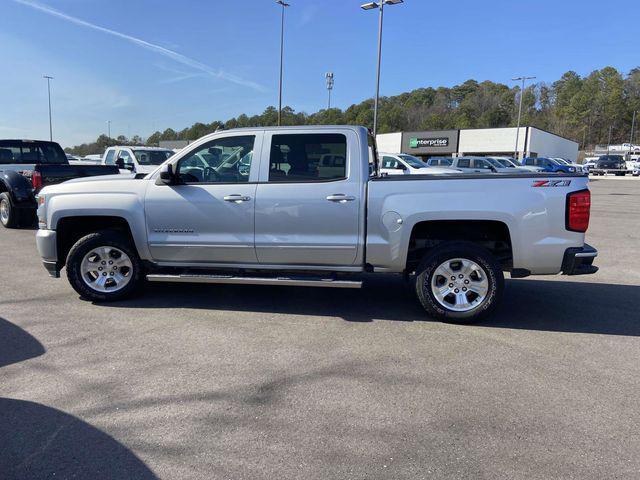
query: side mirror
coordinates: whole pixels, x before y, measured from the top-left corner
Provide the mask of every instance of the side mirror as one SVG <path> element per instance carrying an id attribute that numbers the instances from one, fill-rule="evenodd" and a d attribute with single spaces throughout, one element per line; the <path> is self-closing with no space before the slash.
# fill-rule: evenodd
<path id="1" fill-rule="evenodd" d="M 406 165 L 405 165 L 401 163 L 399 163 L 399 169 L 404 171 L 408 170 L 407 169 Z"/>
<path id="2" fill-rule="evenodd" d="M 173 169 L 173 164 L 167 164 L 162 166 L 158 177 L 156 181 L 156 185 L 173 185 L 177 183 L 175 173 Z"/>
<path id="3" fill-rule="evenodd" d="M 115 163 L 116 166 L 120 169 L 125 169 L 125 164 L 123 159 L 122 158 L 118 158 Z"/>

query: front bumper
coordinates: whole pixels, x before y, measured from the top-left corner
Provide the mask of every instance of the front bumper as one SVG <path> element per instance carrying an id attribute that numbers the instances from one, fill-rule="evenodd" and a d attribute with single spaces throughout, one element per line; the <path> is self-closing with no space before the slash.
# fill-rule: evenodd
<path id="1" fill-rule="evenodd" d="M 59 278 L 61 266 L 58 261 L 57 254 L 57 243 L 56 230 L 39 229 L 36 235 L 36 241 L 37 249 L 42 259 L 44 267 L 52 277 Z"/>
<path id="2" fill-rule="evenodd" d="M 577 275 L 592 274 L 598 272 L 598 267 L 594 266 L 593 262 L 598 253 L 596 249 L 585 243 L 582 247 L 578 247 L 568 248 L 565 252 L 562 265 L 562 273 L 566 275 Z"/>

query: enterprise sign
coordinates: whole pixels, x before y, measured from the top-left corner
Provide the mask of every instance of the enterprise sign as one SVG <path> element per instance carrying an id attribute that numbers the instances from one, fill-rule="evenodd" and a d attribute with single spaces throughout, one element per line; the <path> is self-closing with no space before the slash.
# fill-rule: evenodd
<path id="1" fill-rule="evenodd" d="M 414 137 L 409 139 L 409 147 L 412 148 L 437 147 L 449 147 L 449 137 L 425 138 L 420 138 Z"/>

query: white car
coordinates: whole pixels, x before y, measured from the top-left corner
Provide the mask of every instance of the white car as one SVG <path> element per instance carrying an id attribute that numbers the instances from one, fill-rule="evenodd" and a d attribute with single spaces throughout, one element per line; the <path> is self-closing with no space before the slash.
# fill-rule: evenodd
<path id="1" fill-rule="evenodd" d="M 120 168 L 120 173 L 127 174 L 135 173 L 138 174 L 147 174 L 152 172 L 174 154 L 173 150 L 164 148 L 140 146 L 115 146 L 107 148 L 100 162 L 104 165 L 116 165 Z"/>
<path id="2" fill-rule="evenodd" d="M 586 157 L 583 162 L 582 165 L 583 170 L 587 173 L 593 168 L 597 165 L 597 161 L 599 157 Z"/>
<path id="3" fill-rule="evenodd" d="M 434 167 L 430 166 L 418 158 L 411 155 L 400 153 L 379 153 L 380 165 L 380 172 L 388 175 L 425 174 L 462 173 L 461 171 L 453 168 L 443 167 Z"/>
<path id="4" fill-rule="evenodd" d="M 506 168 L 515 168 L 519 170 L 525 170 L 533 172 L 540 172 L 544 170 L 543 168 L 535 166 L 524 166 L 518 163 L 509 157 L 500 157 L 492 156 L 490 157 L 486 157 L 492 159 L 496 161 Z"/>

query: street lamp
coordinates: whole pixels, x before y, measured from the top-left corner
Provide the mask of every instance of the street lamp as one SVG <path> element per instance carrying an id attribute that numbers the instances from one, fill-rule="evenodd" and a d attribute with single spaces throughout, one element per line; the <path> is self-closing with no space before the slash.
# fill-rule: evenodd
<path id="1" fill-rule="evenodd" d="M 282 125 L 281 124 L 282 108 L 282 94 L 283 72 L 283 52 L 284 30 L 284 16 L 285 8 L 291 5 L 281 0 L 276 0 L 277 4 L 281 5 L 281 26 L 280 49 L 280 68 L 279 83 L 279 87 L 278 126 Z"/>
<path id="2" fill-rule="evenodd" d="M 110 130 L 111 124 L 111 120 L 109 120 L 107 121 L 108 129 L 108 138 L 111 139 L 111 128 Z"/>
<path id="3" fill-rule="evenodd" d="M 368 10 L 379 9 L 378 47 L 377 56 L 376 83 L 376 90 L 374 104 L 374 111 L 373 132 L 374 138 L 377 132 L 377 122 L 379 98 L 380 71 L 381 61 L 382 32 L 383 22 L 383 11 L 385 5 L 393 5 L 403 3 L 403 0 L 381 0 L 377 2 L 369 2 L 361 5 L 362 10 Z"/>
<path id="4" fill-rule="evenodd" d="M 514 159 L 518 159 L 518 149 L 519 133 L 521 117 L 522 107 L 524 92 L 525 81 L 537 78 L 534 76 L 522 76 L 518 77 L 512 78 L 512 81 L 521 81 L 522 85 L 520 95 L 518 115 L 516 136 L 516 140 L 514 152 Z M 523 149 L 523 156 L 524 154 L 524 147 Z"/>
<path id="5" fill-rule="evenodd" d="M 50 81 L 51 80 L 55 77 L 44 75 L 42 76 L 47 80 L 48 94 L 48 105 L 49 119 L 50 141 L 52 141 L 52 123 L 51 102 Z"/>
<path id="6" fill-rule="evenodd" d="M 326 73 L 325 74 L 326 82 L 326 86 L 328 93 L 328 109 L 332 108 L 331 107 L 331 92 L 333 88 L 334 84 L 334 76 L 333 72 L 328 72 Z"/>

